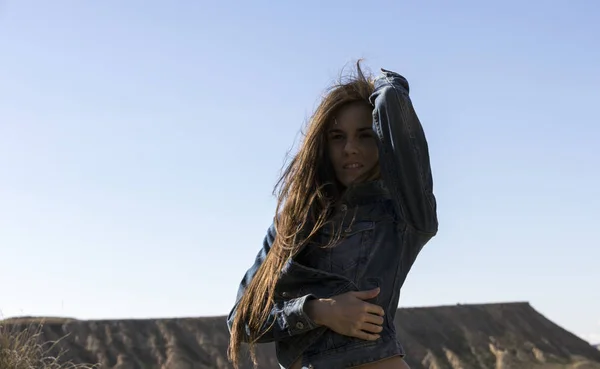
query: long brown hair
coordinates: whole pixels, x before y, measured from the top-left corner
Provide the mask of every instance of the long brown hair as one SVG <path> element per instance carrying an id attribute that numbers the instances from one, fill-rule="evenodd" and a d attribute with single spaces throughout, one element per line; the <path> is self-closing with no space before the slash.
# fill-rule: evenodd
<path id="1" fill-rule="evenodd" d="M 330 87 L 310 119 L 303 141 L 298 151 L 282 174 L 274 190 L 278 200 L 275 221 L 276 237 L 266 258 L 256 273 L 239 302 L 232 325 L 228 356 L 234 367 L 238 369 L 240 357 L 240 348 L 246 334 L 246 323 L 250 331 L 250 354 L 253 364 L 257 365 L 254 345 L 259 337 L 265 333 L 260 331 L 274 304 L 274 291 L 280 272 L 287 260 L 295 255 L 304 245 L 325 223 L 333 206 L 340 195 L 341 189 L 334 175 L 326 148 L 326 130 L 341 107 L 351 103 L 363 102 L 369 104 L 369 97 L 373 91 L 373 79 L 364 73 L 358 60 L 356 64 L 356 71 L 345 76 L 341 74 L 338 81 Z"/>

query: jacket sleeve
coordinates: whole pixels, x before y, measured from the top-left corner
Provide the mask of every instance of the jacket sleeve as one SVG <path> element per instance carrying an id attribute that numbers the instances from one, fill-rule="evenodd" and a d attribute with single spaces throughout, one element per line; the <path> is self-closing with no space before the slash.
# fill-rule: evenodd
<path id="1" fill-rule="evenodd" d="M 267 320 L 264 322 L 260 332 L 251 332 L 260 334 L 257 341 L 259 343 L 278 341 L 291 336 L 302 334 L 318 327 L 308 316 L 304 310 L 305 302 L 316 297 L 309 294 L 300 297 L 288 299 L 281 299 L 276 296 L 275 301 Z M 267 232 L 263 242 L 263 246 L 259 252 L 252 267 L 246 272 L 240 284 L 235 304 L 228 316 L 227 323 L 230 333 L 231 331 L 233 322 L 240 300 L 258 269 L 264 261 L 274 241 L 276 233 L 274 225 L 271 225 Z M 246 325 L 244 341 L 248 342 L 250 338 L 250 328 Z"/>
<path id="2" fill-rule="evenodd" d="M 382 177 L 392 193 L 395 203 L 396 210 L 406 225 L 419 234 L 419 238 L 426 242 L 437 233 L 438 223 L 435 197 L 433 193 L 433 185 L 428 146 L 422 126 L 413 107 L 409 94 L 409 85 L 406 79 L 397 73 L 382 69 L 382 73 L 375 81 L 375 89 L 369 100 L 373 106 L 374 130 L 380 141 L 380 160 L 382 168 Z M 419 245 L 419 251 L 424 244 Z"/>

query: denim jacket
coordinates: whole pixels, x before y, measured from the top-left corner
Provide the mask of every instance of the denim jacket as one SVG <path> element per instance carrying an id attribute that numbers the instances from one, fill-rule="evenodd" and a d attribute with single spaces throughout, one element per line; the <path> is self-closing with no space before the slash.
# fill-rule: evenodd
<path id="1" fill-rule="evenodd" d="M 437 232 L 438 224 L 428 147 L 422 127 L 410 100 L 408 81 L 397 73 L 382 69 L 382 74 L 376 78 L 374 91 L 370 98 L 373 109 L 373 128 L 378 139 L 382 179 L 351 186 L 344 192 L 339 209 L 334 215 L 330 226 L 323 227 L 319 234 L 296 256 L 288 261 L 283 269 L 275 290 L 275 302 L 258 343 L 275 342 L 277 355 L 281 368 L 288 368 L 301 357 L 303 368 L 331 369 L 352 367 L 404 354 L 403 346 L 397 341 L 394 319 L 402 286 L 410 269 L 422 248 Z M 350 291 L 365 290 L 380 286 L 380 294 L 370 302 L 381 306 L 385 312 L 383 327 L 379 340 L 371 341 L 340 335 L 322 326 L 317 326 L 304 311 L 305 301 L 315 298 L 327 298 Z M 244 276 L 238 290 L 238 302 L 269 251 L 276 235 L 272 224 L 253 265 Z M 341 231 L 341 236 L 334 247 L 323 248 L 337 231 Z M 230 329 L 237 309 L 237 301 L 226 321 Z"/>

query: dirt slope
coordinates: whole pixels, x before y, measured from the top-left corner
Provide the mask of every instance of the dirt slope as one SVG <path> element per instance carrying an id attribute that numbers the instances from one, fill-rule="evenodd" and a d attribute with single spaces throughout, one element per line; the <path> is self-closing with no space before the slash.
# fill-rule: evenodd
<path id="1" fill-rule="evenodd" d="M 412 368 L 450 369 L 471 368 L 555 368 L 600 369 L 600 351 L 547 319 L 526 303 L 467 305 L 398 309 L 396 322 L 399 337 L 408 352 L 407 360 Z M 55 318 L 47 320 L 42 329 L 44 338 L 48 340 L 56 340 L 65 335 L 70 335 L 60 343 L 61 347 L 68 350 L 65 357 L 76 362 L 99 363 L 103 369 L 210 369 L 231 368 L 225 357 L 229 334 L 223 317 L 171 319 L 82 321 Z M 273 346 L 268 344 L 259 349 L 260 368 L 278 369 L 274 354 Z M 40 318 L 24 318 L 17 320 L 4 321 L 17 329 Z"/>

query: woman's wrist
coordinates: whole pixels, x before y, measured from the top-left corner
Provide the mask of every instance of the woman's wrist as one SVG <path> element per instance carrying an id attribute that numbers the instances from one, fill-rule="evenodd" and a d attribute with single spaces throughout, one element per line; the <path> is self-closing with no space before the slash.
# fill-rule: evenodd
<path id="1" fill-rule="evenodd" d="M 307 315 L 315 324 L 320 326 L 324 326 L 326 321 L 326 303 L 324 299 L 311 299 L 305 303 L 304 309 Z"/>

